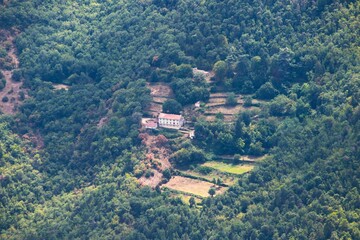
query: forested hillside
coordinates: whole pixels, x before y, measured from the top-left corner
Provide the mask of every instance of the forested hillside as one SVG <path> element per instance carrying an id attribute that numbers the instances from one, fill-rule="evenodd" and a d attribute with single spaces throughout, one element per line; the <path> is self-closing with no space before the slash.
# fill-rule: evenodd
<path id="1" fill-rule="evenodd" d="M 17 81 L 22 81 L 29 97 L 22 102 L 15 116 L 0 115 L 0 239 L 360 239 L 360 131 L 360 2 L 348 0 L 293 0 L 143 0 L 31 1 L 10 0 L 0 2 L 0 29 L 18 32 L 14 40 L 20 68 L 13 72 Z M 257 108 L 236 114 L 234 122 L 226 122 L 220 113 L 212 123 L 194 115 L 195 138 L 181 143 L 170 141 L 168 148 L 175 153 L 171 159 L 175 165 L 191 164 L 197 161 L 208 161 L 213 154 L 258 155 L 267 154 L 267 158 L 247 174 L 242 175 L 224 194 L 202 199 L 200 204 L 188 203 L 163 189 L 140 186 L 136 178 L 147 174 L 144 169 L 145 149 L 139 133 L 141 118 L 146 115 L 151 99 L 148 83 L 168 83 L 176 99 L 169 106 L 176 105 L 177 112 L 200 100 L 207 103 L 211 93 L 225 92 L 229 95 L 225 105 L 236 105 L 236 96 L 246 96 L 243 103 Z M 213 72 L 212 85 L 192 74 L 192 67 Z M 0 47 L 0 69 L 6 66 L 6 49 Z"/>

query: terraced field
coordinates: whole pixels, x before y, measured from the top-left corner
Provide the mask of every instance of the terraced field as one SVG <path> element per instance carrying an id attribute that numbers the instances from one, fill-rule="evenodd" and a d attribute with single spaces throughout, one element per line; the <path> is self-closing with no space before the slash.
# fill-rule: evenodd
<path id="1" fill-rule="evenodd" d="M 240 165 L 242 164 L 235 165 L 221 162 L 211 161 L 212 162 L 207 162 L 201 165 L 204 166 L 209 167 L 220 171 L 223 172 L 225 172 L 233 174 L 243 174 L 251 171 L 254 167 L 254 165 L 244 164 L 246 165 Z"/>
<path id="2" fill-rule="evenodd" d="M 210 188 L 215 188 L 216 190 L 216 195 L 224 193 L 227 189 L 227 187 L 221 187 L 212 183 L 207 182 L 195 179 L 188 178 L 180 176 L 176 176 L 172 178 L 171 178 L 169 182 L 161 186 L 164 188 L 164 187 L 178 191 L 193 194 L 202 197 L 208 197 L 209 193 L 208 192 Z"/>

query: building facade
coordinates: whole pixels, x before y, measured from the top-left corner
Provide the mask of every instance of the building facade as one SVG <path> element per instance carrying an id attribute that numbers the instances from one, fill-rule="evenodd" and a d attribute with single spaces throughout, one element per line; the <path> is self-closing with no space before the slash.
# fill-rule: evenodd
<path id="1" fill-rule="evenodd" d="M 168 128 L 179 129 L 183 126 L 185 121 L 184 119 L 181 115 L 171 114 L 160 113 L 158 117 L 158 125 L 159 127 Z"/>

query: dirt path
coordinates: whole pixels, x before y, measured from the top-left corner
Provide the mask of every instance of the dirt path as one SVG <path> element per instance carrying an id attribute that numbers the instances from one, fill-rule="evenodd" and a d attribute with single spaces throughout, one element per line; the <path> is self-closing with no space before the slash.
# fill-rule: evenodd
<path id="1" fill-rule="evenodd" d="M 0 35 L 2 40 L 0 43 L 0 47 L 7 49 L 7 57 L 10 61 L 6 62 L 7 66 L 3 66 L 0 70 L 4 76 L 6 83 L 5 88 L 0 91 L 0 111 L 6 114 L 13 114 L 17 111 L 18 107 L 21 103 L 19 92 L 23 91 L 25 98 L 27 93 L 22 89 L 22 82 L 16 82 L 12 81 L 12 76 L 14 70 L 19 68 L 19 61 L 16 55 L 16 49 L 14 43 L 14 37 L 18 34 L 15 30 L 13 34 L 6 30 L 0 30 Z M 11 68 L 11 70 L 8 69 Z"/>

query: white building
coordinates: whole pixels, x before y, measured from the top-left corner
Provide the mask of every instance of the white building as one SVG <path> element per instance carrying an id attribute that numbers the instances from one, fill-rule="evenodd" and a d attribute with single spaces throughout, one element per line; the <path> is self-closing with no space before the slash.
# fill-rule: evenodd
<path id="1" fill-rule="evenodd" d="M 159 127 L 168 128 L 179 129 L 183 126 L 185 121 L 183 117 L 181 115 L 171 114 L 160 113 L 158 117 L 158 123 Z"/>

